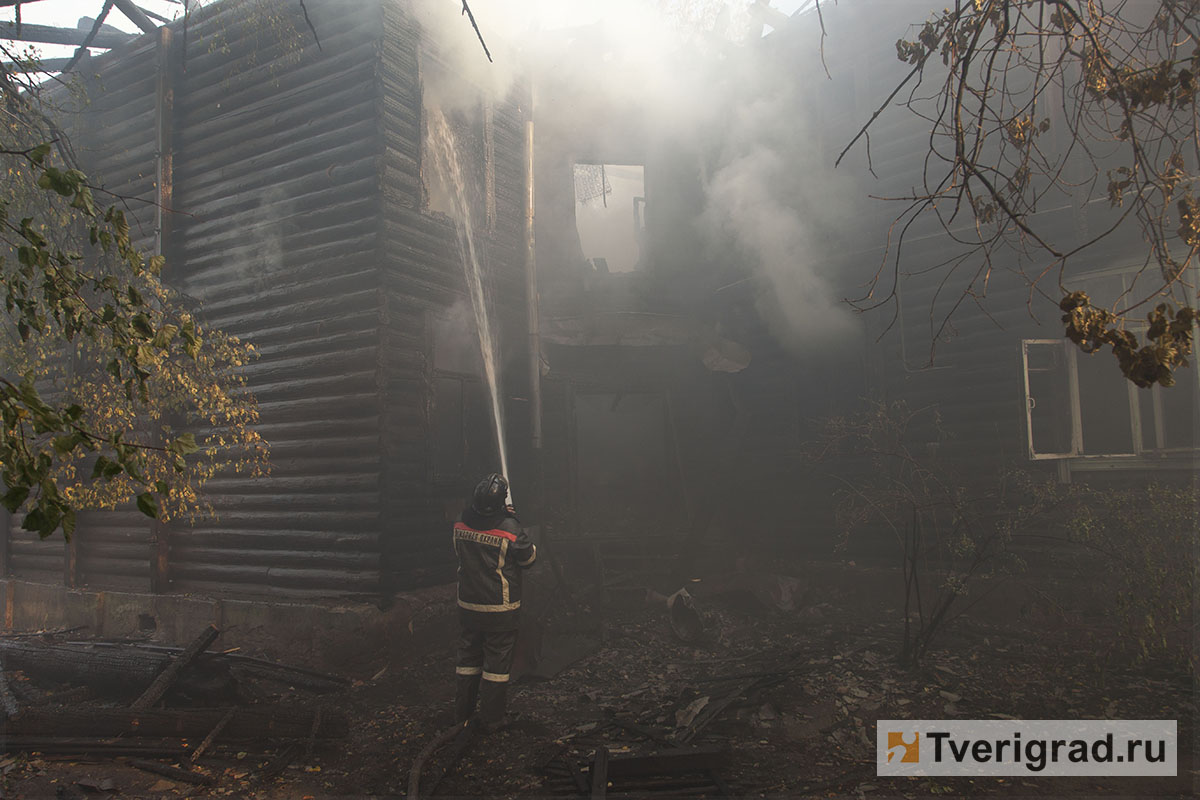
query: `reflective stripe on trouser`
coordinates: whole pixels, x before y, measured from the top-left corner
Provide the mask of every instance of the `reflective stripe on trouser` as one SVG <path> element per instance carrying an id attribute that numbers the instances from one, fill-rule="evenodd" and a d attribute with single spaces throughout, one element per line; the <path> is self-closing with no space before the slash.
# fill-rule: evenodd
<path id="1" fill-rule="evenodd" d="M 461 634 L 459 644 L 457 674 L 456 718 L 460 721 L 467 719 L 475 710 L 476 702 L 480 702 L 481 722 L 491 725 L 499 723 L 505 712 L 507 685 L 515 651 L 517 631 L 478 631 L 464 629 Z"/>

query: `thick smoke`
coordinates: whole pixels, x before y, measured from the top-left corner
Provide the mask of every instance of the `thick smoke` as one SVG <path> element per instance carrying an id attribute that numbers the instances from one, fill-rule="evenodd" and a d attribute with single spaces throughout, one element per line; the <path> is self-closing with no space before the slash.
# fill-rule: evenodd
<path id="1" fill-rule="evenodd" d="M 759 308 L 779 339 L 794 347 L 821 347 L 833 338 L 845 338 L 856 326 L 823 269 L 832 261 L 821 248 L 849 217 L 846 180 L 833 174 L 829 158 L 803 123 L 817 83 L 828 80 L 820 69 L 817 41 L 807 43 L 812 56 L 805 69 L 781 70 L 779 60 L 763 59 L 760 22 L 756 27 L 743 3 L 709 2 L 540 2 L 500 0 L 471 6 L 495 62 L 489 64 L 474 30 L 456 2 L 424 2 L 416 4 L 423 27 L 437 42 L 446 60 L 445 83 L 427 78 L 426 88 L 448 105 L 477 102 L 479 94 L 463 88 L 471 85 L 494 101 L 505 97 L 528 67 L 538 81 L 560 80 L 588 87 L 573 98 L 570 109 L 537 107 L 539 130 L 606 130 L 614 119 L 629 118 L 644 124 L 648 139 L 671 143 L 673 151 L 696 153 L 706 196 L 694 223 L 713 244 L 740 254 L 759 285 Z M 577 55 L 595 51 L 572 46 L 572 39 L 603 39 L 610 46 L 600 61 Z M 669 193 L 669 185 L 654 190 Z"/>

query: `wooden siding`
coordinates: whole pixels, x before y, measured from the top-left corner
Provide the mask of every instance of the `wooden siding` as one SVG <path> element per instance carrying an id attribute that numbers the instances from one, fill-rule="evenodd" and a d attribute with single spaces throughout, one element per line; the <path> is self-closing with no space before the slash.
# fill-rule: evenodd
<path id="1" fill-rule="evenodd" d="M 292 595 L 374 592 L 378 584 L 379 452 L 380 401 L 376 389 L 378 366 L 378 138 L 376 121 L 379 6 L 313 1 L 308 10 L 322 40 L 318 49 L 298 7 L 286 7 L 282 36 L 269 37 L 241 19 L 239 8 L 222 4 L 191 22 L 187 63 L 176 98 L 175 204 L 184 215 L 175 225 L 175 277 L 186 293 L 200 301 L 205 322 L 254 344 L 259 357 L 242 371 L 261 411 L 260 432 L 271 444 L 272 468 L 269 478 L 217 475 L 206 488 L 218 518 L 172 527 L 170 554 L 171 588 L 188 591 L 252 591 Z"/>

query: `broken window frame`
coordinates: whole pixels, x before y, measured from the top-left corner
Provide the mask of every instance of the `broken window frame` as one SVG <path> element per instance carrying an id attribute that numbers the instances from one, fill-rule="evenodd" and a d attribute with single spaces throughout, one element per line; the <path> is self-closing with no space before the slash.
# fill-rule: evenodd
<path id="1" fill-rule="evenodd" d="M 426 89 L 426 75 L 436 71 L 444 75 L 448 74 L 449 68 L 443 60 L 426 45 L 422 43 L 417 52 L 418 89 L 420 96 L 418 105 L 417 156 L 418 197 L 417 206 L 422 214 L 438 217 L 446 217 L 445 213 L 432 208 L 430 204 L 428 170 L 428 121 Z M 472 155 L 479 158 L 481 169 L 482 210 L 485 223 L 483 228 L 489 235 L 497 231 L 497 215 L 495 160 L 495 106 L 482 89 L 472 84 L 480 98 L 475 110 L 479 119 L 478 139 L 482 146 L 481 152 Z"/>

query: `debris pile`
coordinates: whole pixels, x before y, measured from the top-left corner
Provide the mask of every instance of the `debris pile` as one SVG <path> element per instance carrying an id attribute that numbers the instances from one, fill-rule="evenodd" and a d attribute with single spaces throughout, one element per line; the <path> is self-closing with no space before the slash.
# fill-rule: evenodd
<path id="1" fill-rule="evenodd" d="M 256 776 L 262 781 L 279 774 L 300 754 L 347 735 L 350 721 L 346 713 L 311 697 L 348 688 L 350 682 L 334 676 L 228 652 L 209 651 L 221 632 L 210 625 L 185 648 L 159 646 L 147 642 L 67 640 L 60 634 L 16 634 L 0 638 L 0 698 L 6 735 L 0 743 L 5 753 L 38 754 L 43 757 L 126 758 L 129 765 L 180 782 L 209 786 L 217 782 L 213 759 L 225 754 L 271 756 Z"/>

